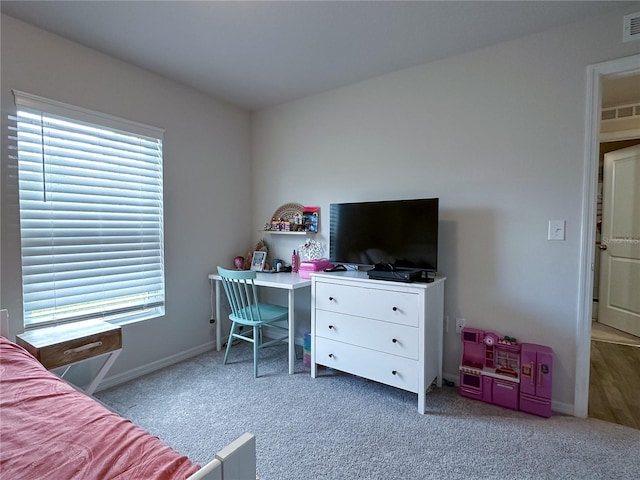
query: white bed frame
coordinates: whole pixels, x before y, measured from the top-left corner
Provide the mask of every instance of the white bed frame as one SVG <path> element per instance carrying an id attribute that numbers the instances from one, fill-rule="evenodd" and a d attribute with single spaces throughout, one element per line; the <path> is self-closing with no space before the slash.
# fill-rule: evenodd
<path id="1" fill-rule="evenodd" d="M 255 436 L 249 433 L 245 433 L 215 454 L 215 458 L 186 480 L 256 480 L 256 461 Z"/>
<path id="2" fill-rule="evenodd" d="M 186 480 L 256 480 L 256 445 L 255 436 L 250 433 L 245 433 L 226 446 L 221 450 L 215 454 L 215 458 L 198 470 Z M 8 311 L 5 308 L 0 311 L 0 335 L 13 341 L 15 340 L 10 335 Z"/>

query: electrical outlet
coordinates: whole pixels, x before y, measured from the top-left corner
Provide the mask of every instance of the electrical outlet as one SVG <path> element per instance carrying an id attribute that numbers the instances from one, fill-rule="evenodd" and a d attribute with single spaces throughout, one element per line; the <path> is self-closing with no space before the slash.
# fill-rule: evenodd
<path id="1" fill-rule="evenodd" d="M 456 334 L 460 334 L 465 324 L 466 320 L 463 318 L 456 318 Z"/>

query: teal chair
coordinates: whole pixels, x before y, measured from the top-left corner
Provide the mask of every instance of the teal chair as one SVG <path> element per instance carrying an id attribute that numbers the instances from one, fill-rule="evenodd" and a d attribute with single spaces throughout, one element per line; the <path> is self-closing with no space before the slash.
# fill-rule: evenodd
<path id="1" fill-rule="evenodd" d="M 226 348 L 223 364 L 226 364 L 229 353 L 235 338 L 253 343 L 254 371 L 254 377 L 257 377 L 258 368 L 257 366 L 259 349 L 265 347 L 288 340 L 288 327 L 275 324 L 282 322 L 288 323 L 288 308 L 282 306 L 262 303 L 258 302 L 257 290 L 254 280 L 256 276 L 256 271 L 243 271 L 229 270 L 218 266 L 218 270 L 231 310 L 229 318 L 232 322 L 232 326 Z M 286 332 L 284 336 L 264 342 L 262 329 L 263 325 L 269 325 L 269 331 L 275 333 Z M 243 335 L 235 331 L 239 325 L 252 327 L 252 336 Z"/>

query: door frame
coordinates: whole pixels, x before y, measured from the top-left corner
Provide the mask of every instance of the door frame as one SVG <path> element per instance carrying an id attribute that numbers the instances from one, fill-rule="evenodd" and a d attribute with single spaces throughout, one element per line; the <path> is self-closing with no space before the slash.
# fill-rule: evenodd
<path id="1" fill-rule="evenodd" d="M 596 209 L 599 155 L 599 138 L 602 90 L 602 78 L 608 75 L 640 73 L 640 54 L 587 66 L 587 88 L 585 129 L 585 152 L 583 172 L 583 190 L 580 241 L 580 259 L 577 326 L 576 331 L 576 361 L 574 397 L 574 416 L 585 418 L 588 414 L 589 380 L 590 368 L 590 346 L 594 275 L 596 224 Z"/>

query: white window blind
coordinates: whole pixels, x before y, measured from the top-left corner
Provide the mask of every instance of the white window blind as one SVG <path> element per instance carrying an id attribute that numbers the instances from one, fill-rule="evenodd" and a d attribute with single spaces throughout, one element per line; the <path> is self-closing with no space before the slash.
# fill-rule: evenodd
<path id="1" fill-rule="evenodd" d="M 24 320 L 25 327 L 97 318 L 110 319 L 164 314 L 163 187 L 162 130 L 14 91 L 16 111 Z"/>

